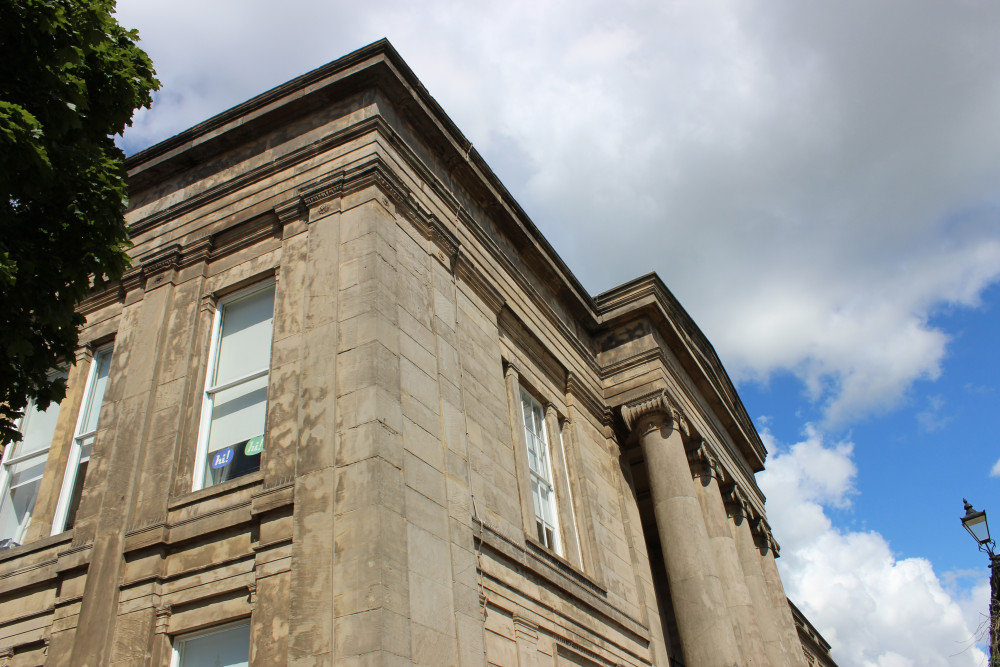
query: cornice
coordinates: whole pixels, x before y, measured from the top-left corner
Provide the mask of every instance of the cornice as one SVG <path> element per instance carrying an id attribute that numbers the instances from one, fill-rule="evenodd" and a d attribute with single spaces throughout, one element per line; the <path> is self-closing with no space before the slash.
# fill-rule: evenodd
<path id="1" fill-rule="evenodd" d="M 455 275 L 464 283 L 470 286 L 475 293 L 479 296 L 495 317 L 499 315 L 506 303 L 505 298 L 482 273 L 474 263 L 458 247 L 454 263 Z"/>
<path id="2" fill-rule="evenodd" d="M 698 326 L 654 272 L 598 295 L 595 299 L 603 327 L 610 328 L 620 322 L 631 320 L 646 312 L 666 342 L 677 355 L 686 371 L 708 398 L 713 394 L 724 409 L 720 415 L 730 431 L 734 440 L 753 469 L 762 469 L 766 450 L 745 408 L 715 351 Z M 617 370 L 606 368 L 602 371 L 606 375 Z"/>
<path id="3" fill-rule="evenodd" d="M 204 161 L 253 137 L 320 109 L 332 100 L 370 91 L 381 91 L 416 135 L 422 136 L 444 164 L 451 166 L 448 186 L 435 177 L 404 139 L 378 114 L 240 176 L 167 209 L 133 221 L 133 233 L 139 233 L 274 173 L 329 147 L 368 132 L 378 132 L 476 238 L 531 301 L 531 305 L 597 375 L 601 372 L 586 334 L 598 335 L 613 309 L 626 314 L 644 292 L 656 301 L 665 318 L 670 341 L 680 341 L 685 348 L 683 364 L 692 369 L 691 375 L 712 402 L 719 401 L 730 414 L 722 419 L 754 469 L 759 469 L 766 452 L 729 379 L 708 342 L 658 278 L 643 277 L 592 299 L 468 140 L 459 131 L 388 42 L 380 41 L 266 92 L 128 159 L 133 186 L 140 187 Z M 476 220 L 448 190 L 458 187 L 468 192 L 476 207 L 489 215 L 567 311 L 566 322 Z"/>
<path id="4" fill-rule="evenodd" d="M 599 395 L 592 391 L 575 372 L 567 371 L 565 393 L 573 398 L 575 403 L 590 413 L 603 425 L 610 425 L 612 418 L 612 413 Z"/>
<path id="5" fill-rule="evenodd" d="M 135 219 L 129 226 L 130 234 L 134 236 L 145 233 L 158 226 L 254 184 L 334 147 L 375 131 L 381 126 L 386 126 L 384 119 L 377 116 L 359 122 L 344 129 L 332 133 L 309 145 L 290 152 L 256 168 L 242 172 L 230 179 L 163 209 Z"/>

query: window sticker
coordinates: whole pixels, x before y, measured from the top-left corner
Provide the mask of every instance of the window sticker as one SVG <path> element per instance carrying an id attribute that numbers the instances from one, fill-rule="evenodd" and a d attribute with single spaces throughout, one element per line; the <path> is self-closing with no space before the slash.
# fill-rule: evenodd
<path id="1" fill-rule="evenodd" d="M 233 447 L 227 447 L 215 453 L 211 461 L 211 467 L 214 469 L 222 468 L 231 462 L 234 456 L 234 452 Z"/>
<path id="2" fill-rule="evenodd" d="M 248 440 L 245 446 L 244 452 L 244 456 L 253 456 L 261 453 L 264 445 L 264 435 L 258 435 Z"/>

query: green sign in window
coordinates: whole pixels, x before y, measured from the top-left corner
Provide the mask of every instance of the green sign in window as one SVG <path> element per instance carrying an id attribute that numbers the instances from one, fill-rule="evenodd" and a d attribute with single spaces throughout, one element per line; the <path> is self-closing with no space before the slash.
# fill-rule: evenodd
<path id="1" fill-rule="evenodd" d="M 253 456 L 261 453 L 263 449 L 264 439 L 264 435 L 258 435 L 248 440 L 245 446 L 244 453 L 245 456 Z"/>

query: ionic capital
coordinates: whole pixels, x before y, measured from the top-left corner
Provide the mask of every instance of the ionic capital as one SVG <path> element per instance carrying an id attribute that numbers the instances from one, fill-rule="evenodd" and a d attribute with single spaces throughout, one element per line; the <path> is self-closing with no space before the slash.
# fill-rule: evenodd
<path id="1" fill-rule="evenodd" d="M 689 464 L 693 477 L 697 478 L 704 477 L 714 477 L 721 480 L 721 467 L 717 458 L 703 439 L 697 439 L 686 450 Z"/>
<path id="2" fill-rule="evenodd" d="M 748 518 L 749 514 L 749 504 L 744 494 L 737 484 L 733 483 L 726 486 L 722 491 L 723 499 L 728 515 L 732 518 Z"/>
<path id="3" fill-rule="evenodd" d="M 626 426 L 630 430 L 634 429 L 642 417 L 656 413 L 660 413 L 673 421 L 674 427 L 686 436 L 690 434 L 687 422 L 680 409 L 665 390 L 660 390 L 641 396 L 621 406 L 621 413 Z"/>
<path id="4" fill-rule="evenodd" d="M 755 541 L 759 548 L 771 551 L 775 557 L 779 557 L 780 547 L 774 537 L 771 528 L 765 518 L 759 517 L 752 525 L 752 529 Z"/>

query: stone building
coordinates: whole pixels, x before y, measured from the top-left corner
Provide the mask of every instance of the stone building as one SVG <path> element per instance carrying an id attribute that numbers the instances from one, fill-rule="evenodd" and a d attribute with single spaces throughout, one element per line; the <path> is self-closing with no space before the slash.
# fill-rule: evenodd
<path id="1" fill-rule="evenodd" d="M 289 82 L 129 158 L 134 265 L 120 283 L 81 304 L 86 322 L 63 404 L 25 416 L 22 441 L 4 451 L 0 481 L 0 665 L 512 665 L 657 666 L 803 665 L 805 653 L 775 565 L 776 547 L 753 474 L 764 468 L 765 448 L 709 342 L 656 275 L 648 275 L 594 297 L 587 294 L 511 196 L 388 43 L 383 40 Z"/>

